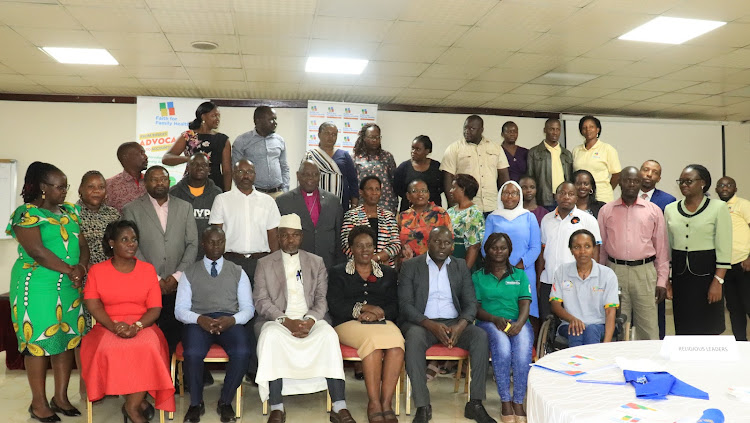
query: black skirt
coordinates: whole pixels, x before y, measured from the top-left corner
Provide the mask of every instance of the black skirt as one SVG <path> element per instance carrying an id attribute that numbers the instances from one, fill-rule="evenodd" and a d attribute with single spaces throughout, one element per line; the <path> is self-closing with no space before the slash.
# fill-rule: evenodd
<path id="1" fill-rule="evenodd" d="M 676 335 L 717 335 L 723 333 L 725 329 L 724 302 L 723 291 L 721 300 L 712 304 L 708 304 L 708 290 L 714 278 L 716 267 L 716 259 L 715 250 L 693 251 L 689 252 L 672 250 L 672 267 L 673 307 L 675 331 Z"/>

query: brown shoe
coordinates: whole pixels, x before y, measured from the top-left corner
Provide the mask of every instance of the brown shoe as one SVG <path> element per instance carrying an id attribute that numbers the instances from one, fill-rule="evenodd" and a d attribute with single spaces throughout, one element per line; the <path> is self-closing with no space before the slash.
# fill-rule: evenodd
<path id="1" fill-rule="evenodd" d="M 286 417 L 285 411 L 277 410 L 272 410 L 269 415 L 269 417 L 267 423 L 285 423 Z"/>
<path id="2" fill-rule="evenodd" d="M 350 413 L 347 409 L 341 409 L 338 413 L 331 411 L 330 416 L 330 421 L 333 423 L 357 423 L 353 418 Z"/>

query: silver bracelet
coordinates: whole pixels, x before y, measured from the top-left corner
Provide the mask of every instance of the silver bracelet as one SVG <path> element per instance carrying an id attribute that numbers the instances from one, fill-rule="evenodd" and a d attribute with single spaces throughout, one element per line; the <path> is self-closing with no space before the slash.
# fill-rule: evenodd
<path id="1" fill-rule="evenodd" d="M 367 300 L 363 302 L 356 302 L 353 308 L 352 313 L 352 317 L 356 319 L 360 317 L 362 307 L 367 304 Z"/>

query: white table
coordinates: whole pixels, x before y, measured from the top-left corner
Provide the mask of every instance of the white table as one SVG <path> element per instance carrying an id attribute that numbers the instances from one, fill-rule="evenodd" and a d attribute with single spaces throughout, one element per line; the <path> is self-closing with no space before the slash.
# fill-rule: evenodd
<path id="1" fill-rule="evenodd" d="M 662 341 L 630 341 L 588 345 L 563 350 L 544 356 L 538 363 L 542 365 L 556 363 L 575 354 L 585 355 L 596 359 L 605 365 L 614 363 L 615 357 L 625 357 L 631 359 L 648 359 L 664 364 L 666 370 L 679 379 L 708 393 L 710 400 L 701 400 L 669 395 L 667 400 L 644 400 L 636 398 L 634 388 L 629 384 L 624 386 L 580 383 L 575 381 L 576 378 L 533 367 L 529 373 L 527 397 L 527 411 L 530 423 L 603 423 L 623 404 L 634 402 L 668 413 L 676 420 L 683 417 L 700 416 L 705 409 L 716 408 L 723 412 L 728 423 L 750 422 L 750 404 L 740 402 L 727 393 L 729 386 L 750 386 L 750 342 L 738 342 L 741 361 L 712 363 L 700 362 L 670 362 L 659 355 Z M 624 381 L 622 371 L 617 368 L 611 368 L 588 375 L 582 375 L 581 379 L 611 380 Z"/>

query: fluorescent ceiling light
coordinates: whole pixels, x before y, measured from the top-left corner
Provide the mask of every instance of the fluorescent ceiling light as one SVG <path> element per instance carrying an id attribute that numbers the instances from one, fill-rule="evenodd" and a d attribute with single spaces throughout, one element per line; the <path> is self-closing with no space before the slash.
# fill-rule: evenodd
<path id="1" fill-rule="evenodd" d="M 361 74 L 368 63 L 368 60 L 358 59 L 330 58 L 316 57 L 309 57 L 306 63 L 305 72 L 318 73 L 349 74 Z"/>
<path id="2" fill-rule="evenodd" d="M 720 27 L 726 24 L 726 22 L 666 17 L 658 17 L 646 23 L 619 37 L 619 39 L 626 40 L 673 44 L 680 44 Z"/>
<path id="3" fill-rule="evenodd" d="M 117 61 L 106 49 L 76 48 L 54 47 L 42 47 L 41 49 L 60 63 L 73 64 L 111 65 L 119 65 Z"/>

